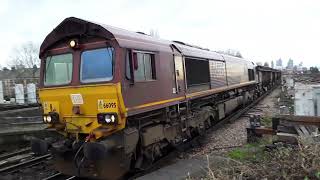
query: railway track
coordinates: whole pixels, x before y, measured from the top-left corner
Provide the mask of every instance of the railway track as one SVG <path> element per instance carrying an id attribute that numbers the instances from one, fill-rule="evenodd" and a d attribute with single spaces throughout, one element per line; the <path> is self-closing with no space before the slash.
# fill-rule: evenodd
<path id="1" fill-rule="evenodd" d="M 43 121 L 41 117 L 16 117 L 4 118 L 0 117 L 1 120 L 0 125 L 1 126 L 15 126 L 32 125 L 36 125 L 43 124 Z"/>
<path id="2" fill-rule="evenodd" d="M 200 135 L 183 144 L 175 150 L 171 152 L 167 155 L 154 163 L 151 167 L 140 172 L 135 173 L 128 177 L 127 178 L 131 180 L 135 179 L 142 176 L 152 172 L 165 166 L 169 165 L 168 163 L 172 158 L 177 157 L 180 152 L 185 150 L 189 148 L 195 144 L 200 144 L 199 141 L 201 137 L 203 137 L 204 136 Z M 274 90 L 278 87 L 274 87 L 274 88 L 268 91 L 248 105 L 244 107 L 242 107 L 232 114 L 225 118 L 219 121 L 213 126 L 206 130 L 207 131 L 212 131 L 216 130 L 220 128 L 227 123 L 229 123 L 236 120 L 247 112 L 267 96 Z M 237 145 L 234 146 L 220 147 L 214 149 L 222 149 L 240 147 Z"/>
<path id="3" fill-rule="evenodd" d="M 61 173 L 57 173 L 55 174 L 50 176 L 43 179 L 41 180 L 69 180 L 76 179 L 76 178 L 75 176 L 71 176 L 65 175 Z"/>
<path id="4" fill-rule="evenodd" d="M 0 157 L 0 162 L 5 160 L 11 157 L 17 156 L 18 155 L 25 154 L 31 152 L 31 148 L 26 148 L 10 153 L 1 154 Z"/>
<path id="5" fill-rule="evenodd" d="M 27 148 L 11 153 L 4 154 L 0 156 L 0 176 L 2 175 L 6 176 L 7 175 L 12 175 L 16 173 L 20 174 L 21 175 L 15 176 L 12 177 L 23 177 L 25 176 L 20 173 L 23 172 L 29 168 L 40 169 L 38 168 L 43 166 L 44 167 L 49 165 L 46 162 L 51 159 L 51 154 L 47 154 L 42 156 L 33 156 L 33 152 L 32 154 L 30 148 Z M 61 173 L 54 173 L 54 174 L 47 177 L 46 176 L 56 171 L 51 170 L 44 173 L 45 174 L 41 179 L 38 175 L 36 179 L 49 180 L 71 180 L 76 178 L 75 176 L 71 176 L 65 175 Z M 30 179 L 30 176 L 29 178 L 26 179 Z"/>
<path id="6" fill-rule="evenodd" d="M 18 157 L 17 159 L 12 162 L 5 163 L 1 166 L 0 164 L 0 174 L 4 174 L 11 173 L 18 171 L 21 169 L 22 169 L 34 166 L 39 164 L 45 161 L 52 156 L 50 154 L 46 154 L 46 155 L 34 157 L 31 155 L 22 156 L 21 158 Z M 6 158 L 7 159 L 14 157 L 15 156 L 10 156 L 12 157 Z M 5 161 L 4 159 L 2 162 Z M 21 154 L 17 154 L 19 155 Z"/>

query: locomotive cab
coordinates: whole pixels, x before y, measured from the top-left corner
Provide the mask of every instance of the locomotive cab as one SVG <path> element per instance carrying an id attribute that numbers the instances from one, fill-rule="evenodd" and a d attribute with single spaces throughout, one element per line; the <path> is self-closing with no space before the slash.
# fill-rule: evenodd
<path id="1" fill-rule="evenodd" d="M 77 41 L 75 46 L 75 40 L 71 39 L 69 43 L 62 42 L 62 43 L 74 45 L 73 47 L 69 46 L 58 48 L 51 48 L 48 52 L 42 59 L 42 86 L 40 89 L 39 94 L 43 108 L 44 114 L 43 118 L 44 122 L 48 124 L 49 128 L 62 129 L 66 132 L 71 134 L 86 134 L 93 133 L 97 139 L 103 135 L 100 130 L 93 131 L 98 128 L 105 129 L 103 133 L 115 131 L 120 127 L 124 126 L 122 106 L 120 101 L 121 95 L 120 85 L 116 77 L 116 53 L 115 48 L 110 45 L 108 41 L 96 42 L 93 45 L 85 42 L 81 43 L 82 38 Z M 77 45 L 82 48 L 76 48 Z"/>
<path id="2" fill-rule="evenodd" d="M 117 69 L 120 63 L 118 59 L 120 59 L 119 46 L 110 33 L 98 25 L 74 18 L 67 18 L 48 35 L 41 46 L 40 59 L 41 57 L 41 81 L 39 93 L 41 103 L 43 107 L 43 120 L 52 128 L 71 134 L 88 134 L 92 133 L 96 139 L 102 136 L 101 132 L 106 133 L 116 131 L 125 127 L 125 110 L 121 96 L 120 77 Z M 99 128 L 104 130 L 98 131 Z"/>

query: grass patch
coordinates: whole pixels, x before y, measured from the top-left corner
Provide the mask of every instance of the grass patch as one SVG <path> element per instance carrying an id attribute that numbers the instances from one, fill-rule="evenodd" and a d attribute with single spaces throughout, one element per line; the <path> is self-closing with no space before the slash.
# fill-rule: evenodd
<path id="1" fill-rule="evenodd" d="M 261 141 L 263 140 L 258 141 L 260 142 L 254 143 L 250 143 L 245 145 L 244 147 L 247 148 L 256 148 L 262 145 L 263 144 L 265 143 Z"/>
<path id="2" fill-rule="evenodd" d="M 270 143 L 270 140 L 268 139 L 264 139 L 264 138 L 259 141 L 260 142 L 254 143 L 250 143 L 245 145 L 245 146 L 238 148 L 236 148 L 231 151 L 227 154 L 229 158 L 231 158 L 235 160 L 243 161 L 247 161 L 256 162 L 264 159 L 265 157 L 265 155 L 264 148 L 266 144 Z"/>
<path id="3" fill-rule="evenodd" d="M 248 147 L 238 148 L 237 148 L 233 150 L 228 153 L 228 157 L 229 157 L 235 160 L 244 161 L 249 161 L 254 162 L 258 161 L 264 157 L 264 152 L 262 147 L 256 146 L 246 146 Z"/>
<path id="4" fill-rule="evenodd" d="M 236 148 L 238 149 L 233 150 L 230 152 L 229 152 L 228 156 L 233 159 L 239 160 L 243 160 L 247 159 L 249 154 L 245 151 L 243 150 L 245 149 Z"/>
<path id="5" fill-rule="evenodd" d="M 266 127 L 272 127 L 272 118 L 270 117 L 262 117 L 261 120 L 261 124 Z"/>

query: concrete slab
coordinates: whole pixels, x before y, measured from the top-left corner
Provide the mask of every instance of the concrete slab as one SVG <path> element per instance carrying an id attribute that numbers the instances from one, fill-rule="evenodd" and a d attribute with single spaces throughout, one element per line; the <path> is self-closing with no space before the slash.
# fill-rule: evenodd
<path id="1" fill-rule="evenodd" d="M 151 180 L 149 179 L 156 180 L 180 180 L 184 179 L 184 180 L 188 177 L 205 177 L 208 173 L 208 164 L 211 169 L 220 167 L 232 166 L 236 164 L 237 162 L 225 157 L 219 156 L 212 154 L 207 156 L 203 155 L 191 158 L 192 159 L 183 159 L 179 160 L 174 164 L 164 167 L 158 170 L 151 173 L 138 178 L 136 179 L 139 180 Z"/>
<path id="2" fill-rule="evenodd" d="M 17 109 L 2 111 L 0 111 L 0 117 L 19 117 L 17 116 L 24 117 L 37 116 L 41 116 L 41 114 L 42 110 L 38 107 L 30 107 L 28 108 Z"/>
<path id="3" fill-rule="evenodd" d="M 295 115 L 317 116 L 320 116 L 320 107 L 319 109 L 320 103 L 320 85 L 316 84 L 310 84 L 296 83 L 295 86 Z"/>
<path id="4" fill-rule="evenodd" d="M 206 165 L 203 160 L 204 159 L 193 158 L 195 159 L 189 159 L 181 160 L 174 164 L 160 169 L 156 171 L 146 175 L 142 177 L 139 177 L 138 180 L 151 180 L 149 179 L 156 180 L 165 180 L 163 179 L 170 180 L 184 179 L 189 176 L 187 175 L 196 173 L 200 171 L 203 171 L 206 166 Z"/>
<path id="5" fill-rule="evenodd" d="M 40 124 L 22 124 L 11 126 L 2 126 L 0 129 L 0 137 L 7 135 L 28 134 L 27 133 L 43 130 L 47 127 L 47 125 L 43 123 L 38 123 Z"/>

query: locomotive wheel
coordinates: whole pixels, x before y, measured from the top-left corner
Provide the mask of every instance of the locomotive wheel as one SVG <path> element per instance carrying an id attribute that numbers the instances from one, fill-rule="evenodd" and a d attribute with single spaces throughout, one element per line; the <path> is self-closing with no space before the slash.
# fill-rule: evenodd
<path id="1" fill-rule="evenodd" d="M 139 156 L 135 162 L 135 164 L 134 168 L 141 171 L 148 169 L 151 165 L 161 157 L 163 156 L 163 152 L 165 155 L 166 151 L 162 152 L 161 145 L 160 143 L 156 143 L 152 145 L 151 145 L 141 152 Z"/>

